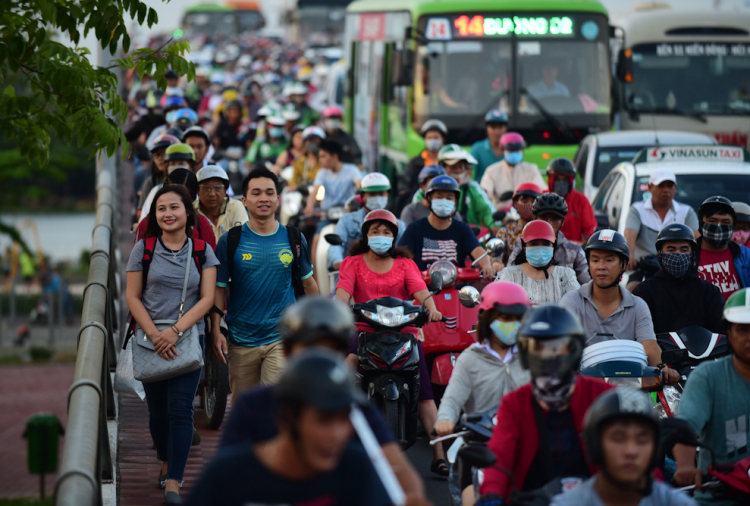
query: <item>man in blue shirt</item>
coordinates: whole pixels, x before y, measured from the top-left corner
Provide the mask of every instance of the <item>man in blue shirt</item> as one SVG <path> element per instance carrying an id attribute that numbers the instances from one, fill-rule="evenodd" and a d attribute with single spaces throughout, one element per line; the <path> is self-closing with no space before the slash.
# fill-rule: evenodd
<path id="1" fill-rule="evenodd" d="M 507 132 L 507 115 L 499 109 L 492 109 L 485 116 L 485 121 L 487 136 L 486 140 L 478 141 L 471 146 L 470 154 L 479 162 L 474 166 L 473 181 L 480 181 L 487 167 L 495 163 L 500 162 L 503 158 L 503 151 L 500 145 L 500 139 L 503 134 Z"/>
<path id="2" fill-rule="evenodd" d="M 264 168 L 259 168 L 250 172 L 243 182 L 243 201 L 250 219 L 242 228 L 239 244 L 232 258 L 232 272 L 229 272 L 228 251 L 228 233 L 221 236 L 215 253 L 221 264 L 217 272 L 216 307 L 223 308 L 225 304 L 225 293 L 231 277 L 231 291 L 225 319 L 229 330 L 229 345 L 220 331 L 218 314 L 211 313 L 214 352 L 226 363 L 224 356 L 227 352 L 233 404 L 243 391 L 259 384 L 275 383 L 282 371 L 285 362 L 277 324 L 284 310 L 296 301 L 292 280 L 292 266 L 295 256 L 285 227 L 276 221 L 274 216 L 280 202 L 278 176 Z M 312 275 L 312 267 L 306 240 L 301 236 L 300 273 L 305 293 L 310 295 L 319 293 Z"/>
<path id="3" fill-rule="evenodd" d="M 549 97 L 570 97 L 570 93 L 567 87 L 563 84 L 557 81 L 559 70 L 558 65 L 553 61 L 548 61 L 543 64 L 541 69 L 542 75 L 542 80 L 529 85 L 527 89 L 529 95 L 537 99 Z"/>

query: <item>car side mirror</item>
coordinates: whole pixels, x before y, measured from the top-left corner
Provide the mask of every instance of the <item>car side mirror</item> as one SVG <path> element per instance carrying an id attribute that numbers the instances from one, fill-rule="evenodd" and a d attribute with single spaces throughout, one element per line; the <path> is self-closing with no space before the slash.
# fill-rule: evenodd
<path id="1" fill-rule="evenodd" d="M 472 467 L 481 468 L 485 468 L 490 467 L 495 464 L 496 460 L 494 453 L 485 446 L 475 445 L 468 445 L 461 448 L 458 452 L 458 458 L 462 460 L 464 464 Z"/>
<path id="2" fill-rule="evenodd" d="M 479 303 L 480 299 L 480 293 L 474 286 L 466 285 L 460 289 L 458 295 L 460 304 L 469 309 L 476 307 Z"/>
<path id="3" fill-rule="evenodd" d="M 443 287 L 443 277 L 441 272 L 435 271 L 430 276 L 431 281 L 432 293 L 434 294 L 438 294 L 442 291 Z"/>
<path id="4" fill-rule="evenodd" d="M 337 246 L 340 246 L 344 244 L 344 242 L 342 238 L 336 234 L 327 234 L 323 237 L 329 244 Z"/>

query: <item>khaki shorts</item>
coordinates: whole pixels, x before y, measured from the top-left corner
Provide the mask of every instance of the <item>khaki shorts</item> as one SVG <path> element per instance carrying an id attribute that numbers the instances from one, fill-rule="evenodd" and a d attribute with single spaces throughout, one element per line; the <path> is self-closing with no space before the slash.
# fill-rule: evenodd
<path id="1" fill-rule="evenodd" d="M 232 403 L 236 404 L 237 399 L 244 391 L 259 385 L 267 385 L 276 383 L 284 369 L 286 362 L 281 341 L 270 344 L 254 347 L 246 347 L 228 344 L 228 364 L 230 379 L 230 388 L 232 392 Z"/>

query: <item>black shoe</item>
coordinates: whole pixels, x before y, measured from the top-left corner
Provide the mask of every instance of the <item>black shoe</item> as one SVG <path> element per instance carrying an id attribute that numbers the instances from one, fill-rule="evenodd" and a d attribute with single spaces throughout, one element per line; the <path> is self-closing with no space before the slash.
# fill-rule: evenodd
<path id="1" fill-rule="evenodd" d="M 183 501 L 179 494 L 172 492 L 167 492 L 165 495 L 164 505 L 171 506 L 182 505 Z"/>
<path id="2" fill-rule="evenodd" d="M 193 434 L 192 439 L 191 446 L 195 446 L 200 444 L 201 442 L 201 437 L 199 433 L 194 429 L 193 430 Z"/>
<path id="3" fill-rule="evenodd" d="M 169 475 L 165 474 L 161 476 L 160 477 L 158 481 L 158 488 L 163 489 L 161 490 L 165 489 L 167 480 L 168 480 L 168 476 Z"/>

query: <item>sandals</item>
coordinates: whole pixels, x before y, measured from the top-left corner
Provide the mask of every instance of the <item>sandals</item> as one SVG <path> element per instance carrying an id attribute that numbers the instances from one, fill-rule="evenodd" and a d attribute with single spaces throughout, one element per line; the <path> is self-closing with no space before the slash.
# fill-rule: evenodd
<path id="1" fill-rule="evenodd" d="M 447 477 L 449 476 L 449 471 L 447 463 L 445 459 L 439 459 L 431 464 L 431 472 L 436 474 L 440 476 Z"/>

